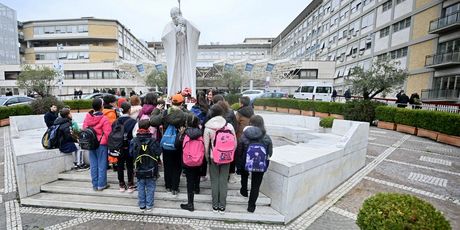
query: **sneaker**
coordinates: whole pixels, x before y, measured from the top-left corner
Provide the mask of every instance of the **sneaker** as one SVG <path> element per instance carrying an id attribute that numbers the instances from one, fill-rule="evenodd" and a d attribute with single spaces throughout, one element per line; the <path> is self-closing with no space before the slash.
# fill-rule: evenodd
<path id="1" fill-rule="evenodd" d="M 151 207 L 146 207 L 146 212 L 151 212 L 153 208 Z"/>
<path id="2" fill-rule="evenodd" d="M 133 186 L 129 186 L 127 190 L 129 194 L 130 193 L 133 193 L 135 191 L 135 187 Z"/>
<path id="3" fill-rule="evenodd" d="M 212 208 L 214 213 L 218 213 L 219 209 L 218 207 L 214 206 Z"/>
<path id="4" fill-rule="evenodd" d="M 200 182 L 203 182 L 208 180 L 208 177 L 207 176 L 203 176 L 201 177 L 200 178 Z"/>
<path id="5" fill-rule="evenodd" d="M 179 193 L 179 191 L 177 190 L 173 190 L 172 193 L 173 196 L 177 196 Z"/>
<path id="6" fill-rule="evenodd" d="M 238 182 L 239 182 L 238 179 L 234 173 L 232 174 L 230 174 L 228 182 L 232 184 L 234 184 Z"/>
<path id="7" fill-rule="evenodd" d="M 126 191 L 126 186 L 120 186 L 119 188 L 119 192 L 123 192 L 122 193 Z"/>
<path id="8" fill-rule="evenodd" d="M 146 210 L 146 207 L 140 207 L 140 211 L 143 212 Z"/>
<path id="9" fill-rule="evenodd" d="M 75 165 L 71 167 L 71 170 L 75 170 L 79 169 L 79 166 L 77 165 Z"/>
<path id="10" fill-rule="evenodd" d="M 221 214 L 225 214 L 225 207 L 219 207 L 218 212 Z"/>
<path id="11" fill-rule="evenodd" d="M 253 206 L 255 207 L 249 206 L 247 209 L 248 212 L 253 213 L 254 213 L 254 212 L 256 208 L 257 207 Z"/>
<path id="12" fill-rule="evenodd" d="M 78 168 L 81 169 L 88 169 L 89 167 L 89 165 L 83 164 L 81 165 L 79 165 Z"/>
<path id="13" fill-rule="evenodd" d="M 248 193 L 247 189 L 240 188 L 240 194 L 244 197 L 248 197 Z"/>
<path id="14" fill-rule="evenodd" d="M 101 188 L 98 188 L 98 191 L 102 191 L 109 188 L 110 186 L 108 183 L 107 185 Z"/>

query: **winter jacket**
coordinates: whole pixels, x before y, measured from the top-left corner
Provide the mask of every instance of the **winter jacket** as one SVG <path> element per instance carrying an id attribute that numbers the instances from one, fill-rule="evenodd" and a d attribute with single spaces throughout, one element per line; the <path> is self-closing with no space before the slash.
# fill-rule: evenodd
<path id="1" fill-rule="evenodd" d="M 230 109 L 225 115 L 224 117 L 227 122 L 231 124 L 236 131 L 238 128 L 238 124 L 234 111 Z M 205 123 L 207 123 L 212 116 L 212 115 L 209 110 L 206 118 L 204 122 Z"/>
<path id="2" fill-rule="evenodd" d="M 132 106 L 131 109 L 130 117 L 134 119 L 137 119 L 140 112 L 142 108 L 142 106 L 138 105 L 134 106 Z"/>
<path id="3" fill-rule="evenodd" d="M 57 113 L 54 113 L 50 111 L 48 112 L 44 115 L 44 120 L 48 128 L 52 126 L 54 122 L 58 117 Z"/>
<path id="4" fill-rule="evenodd" d="M 127 134 L 128 141 L 129 140 L 133 139 L 133 132 L 132 134 L 135 124 L 136 126 L 137 122 L 136 120 L 131 118 L 129 115 L 125 114 L 123 115 L 117 119 L 117 121 L 112 124 L 112 130 L 118 122 L 119 123 L 123 124 L 124 122 L 124 133 L 128 133 Z"/>
<path id="5" fill-rule="evenodd" d="M 176 149 L 181 151 L 182 153 L 183 141 L 186 135 L 188 135 L 189 136 L 191 140 L 195 140 L 202 136 L 202 132 L 201 129 L 197 128 L 190 127 L 186 129 L 182 135 L 178 135 L 176 139 L 175 144 Z"/>
<path id="6" fill-rule="evenodd" d="M 77 150 L 77 148 L 74 142 L 77 141 L 73 139 L 71 128 L 72 130 L 72 121 L 69 119 L 60 117 L 55 120 L 53 124 L 55 125 L 59 125 L 58 133 L 59 145 L 59 150 L 64 153 L 71 153 Z"/>
<path id="7" fill-rule="evenodd" d="M 176 107 L 172 107 L 167 110 L 161 111 L 158 109 L 156 109 L 152 111 L 152 115 L 150 117 L 150 125 L 156 127 L 163 125 L 164 129 L 165 131 L 167 127 L 168 126 L 172 124 L 177 128 L 179 128 L 185 125 L 185 119 L 186 115 L 185 115 L 188 111 L 182 108 Z"/>
<path id="8" fill-rule="evenodd" d="M 149 131 L 144 129 L 139 129 L 136 137 L 131 141 L 130 150 L 130 155 L 133 156 L 135 165 L 136 172 L 141 171 L 148 171 L 153 169 L 157 172 L 154 173 L 153 179 L 157 180 L 158 176 L 158 165 L 160 161 L 161 148 L 158 142 L 154 142 Z M 139 142 L 141 143 L 149 141 L 148 150 L 149 148 L 148 154 L 155 159 L 147 157 L 142 158 L 142 161 L 136 158 L 139 157 L 141 146 L 139 146 Z M 145 177 L 136 173 L 136 177 L 140 179 L 150 178 L 152 177 Z"/>
<path id="9" fill-rule="evenodd" d="M 195 104 L 191 109 L 190 111 L 200 120 L 200 125 L 203 125 L 206 119 L 207 114 L 206 111 L 197 104 Z"/>
<path id="10" fill-rule="evenodd" d="M 138 115 L 138 119 L 140 119 L 144 114 L 148 116 L 150 116 L 152 112 L 156 107 L 156 105 L 146 104 L 144 104 Z"/>
<path id="11" fill-rule="evenodd" d="M 226 125 L 233 135 L 235 135 L 235 144 L 236 142 L 236 136 L 235 131 L 232 125 L 226 121 L 224 117 L 220 116 L 217 116 L 212 118 L 205 124 L 205 128 L 203 136 L 205 148 L 205 155 L 207 160 L 209 160 L 211 148 L 212 148 L 212 143 L 215 143 L 214 142 L 216 131 L 222 128 Z M 212 153 L 211 155 L 211 160 L 212 158 Z"/>
<path id="12" fill-rule="evenodd" d="M 118 116 L 116 110 L 113 108 L 104 108 L 102 112 L 103 112 L 104 116 L 107 118 L 111 125 L 115 120 L 116 120 Z"/>
<path id="13" fill-rule="evenodd" d="M 237 138 L 239 139 L 243 133 L 244 128 L 249 125 L 250 117 L 254 115 L 254 111 L 252 107 L 250 106 L 242 106 L 236 113 L 236 119 L 238 123 L 237 130 Z"/>
<path id="14" fill-rule="evenodd" d="M 117 103 L 118 108 L 121 108 L 121 104 L 124 102 L 127 102 L 127 99 L 123 97 L 119 97 L 121 98 L 118 98 Z"/>
<path id="15" fill-rule="evenodd" d="M 108 139 L 108 137 L 112 129 L 111 124 L 108 119 L 104 116 L 102 112 L 99 112 L 91 113 L 92 111 L 88 113 L 87 113 L 83 123 L 83 129 L 85 129 L 88 127 L 92 127 L 95 131 L 97 135 L 98 140 L 102 140 L 100 142 L 101 145 L 107 145 Z"/>
<path id="16" fill-rule="evenodd" d="M 266 146 L 267 150 L 268 157 L 271 157 L 273 152 L 273 146 L 271 138 L 267 134 L 263 134 L 262 130 L 260 128 L 252 126 L 247 126 L 244 130 L 242 135 L 238 142 L 236 152 L 235 151 L 236 165 L 238 170 L 244 170 L 246 161 L 246 152 L 250 143 L 261 143 Z"/>

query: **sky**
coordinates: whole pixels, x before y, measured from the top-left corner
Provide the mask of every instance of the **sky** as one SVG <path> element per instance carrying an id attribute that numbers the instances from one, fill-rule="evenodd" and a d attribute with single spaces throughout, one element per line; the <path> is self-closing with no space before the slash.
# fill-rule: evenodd
<path id="1" fill-rule="evenodd" d="M 200 44 L 208 44 L 212 42 L 219 42 L 223 44 L 241 43 L 247 37 L 276 37 L 312 0 L 181 0 L 181 9 L 185 18 L 193 22 L 201 32 Z M 136 37 L 148 41 L 159 41 L 164 27 L 170 19 L 169 11 L 173 7 L 178 5 L 178 0 L 44 0 L 0 0 L 5 5 L 16 10 L 19 21 L 89 17 L 108 19 L 116 19 L 131 30 Z"/>

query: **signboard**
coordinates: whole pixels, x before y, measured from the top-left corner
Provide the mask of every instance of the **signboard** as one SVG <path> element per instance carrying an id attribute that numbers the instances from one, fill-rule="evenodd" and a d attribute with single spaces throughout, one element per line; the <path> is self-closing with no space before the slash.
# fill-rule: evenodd
<path id="1" fill-rule="evenodd" d="M 254 65 L 249 63 L 247 63 L 245 67 L 245 71 L 250 72 L 253 70 Z"/>
<path id="2" fill-rule="evenodd" d="M 140 65 L 136 65 L 138 72 L 143 73 L 144 72 L 144 68 L 143 64 L 138 64 Z"/>
<path id="3" fill-rule="evenodd" d="M 163 70 L 163 65 L 161 64 L 156 64 L 155 67 L 158 72 L 162 72 Z"/>
<path id="4" fill-rule="evenodd" d="M 227 64 L 227 62 L 224 66 L 224 70 L 228 70 L 227 71 L 234 69 L 234 65 L 232 64 Z"/>
<path id="5" fill-rule="evenodd" d="M 266 70 L 268 72 L 272 72 L 273 69 L 275 65 L 270 63 L 267 63 Z"/>

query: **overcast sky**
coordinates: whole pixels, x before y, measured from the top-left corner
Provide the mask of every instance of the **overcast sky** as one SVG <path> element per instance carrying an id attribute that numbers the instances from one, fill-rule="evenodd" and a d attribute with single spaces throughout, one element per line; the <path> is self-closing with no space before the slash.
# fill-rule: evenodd
<path id="1" fill-rule="evenodd" d="M 222 44 L 241 43 L 245 37 L 276 37 L 312 0 L 181 0 L 181 7 L 185 18 L 192 21 L 201 32 L 200 43 L 205 44 L 212 42 L 218 42 Z M 160 41 L 164 25 L 170 20 L 169 12 L 172 7 L 178 5 L 177 0 L 55 0 L 1 0 L 2 3 L 16 10 L 19 21 L 54 19 L 77 18 L 90 16 L 107 19 L 116 19 L 129 28 L 139 39 Z"/>

